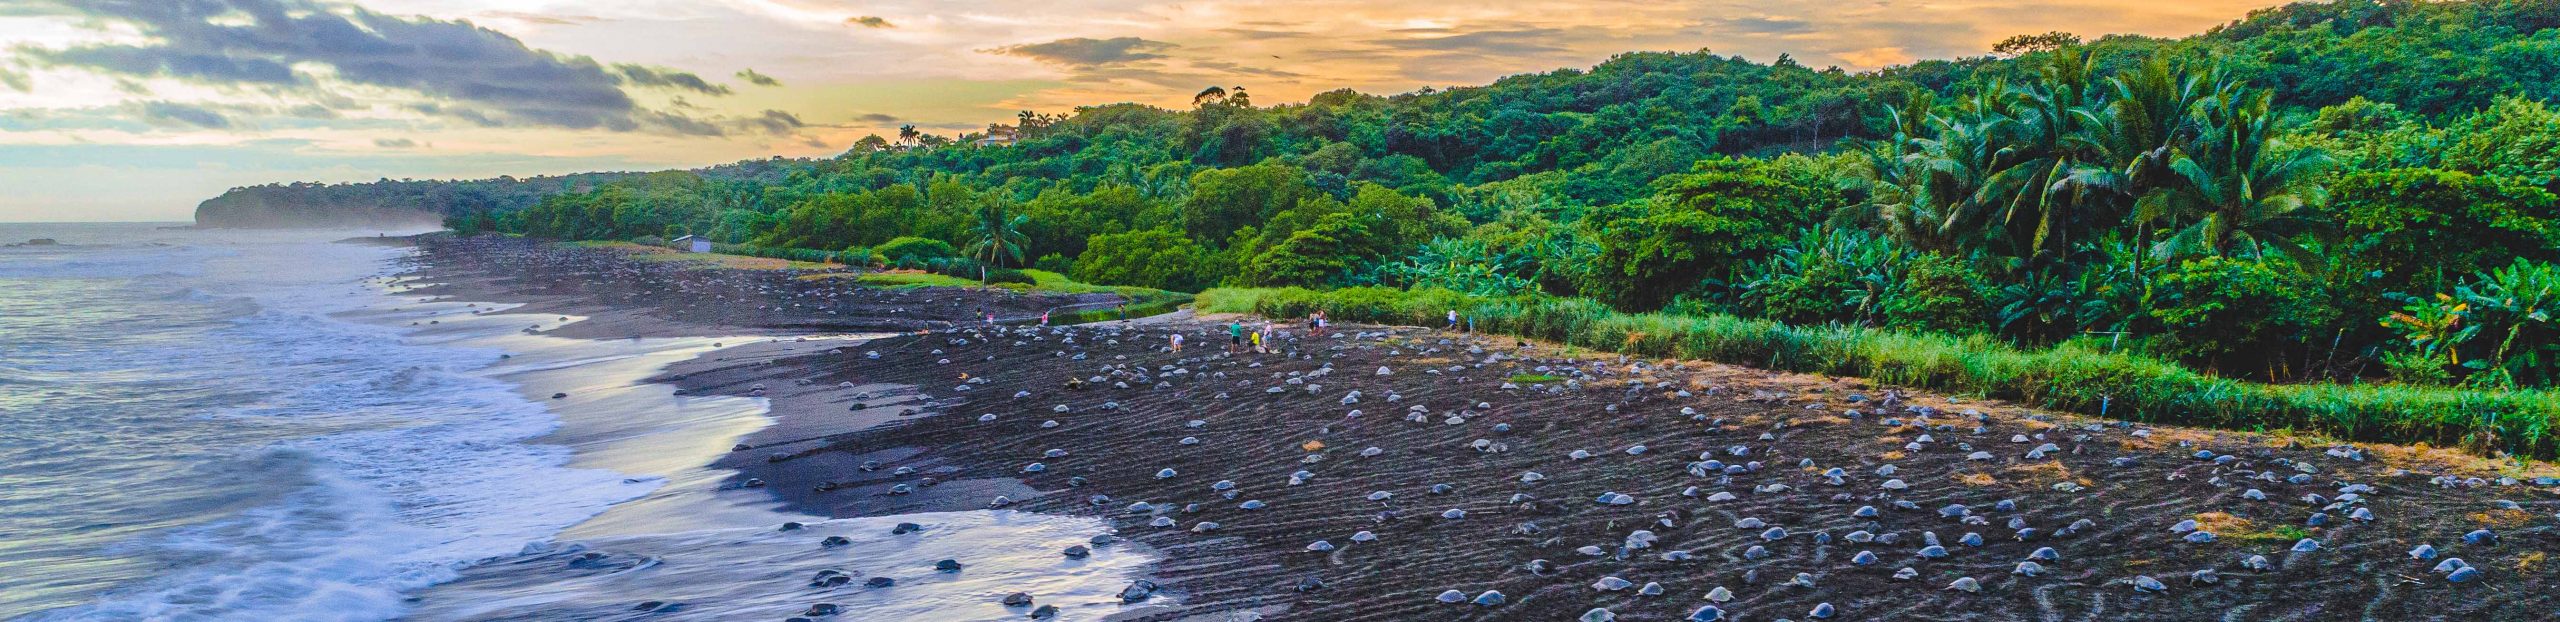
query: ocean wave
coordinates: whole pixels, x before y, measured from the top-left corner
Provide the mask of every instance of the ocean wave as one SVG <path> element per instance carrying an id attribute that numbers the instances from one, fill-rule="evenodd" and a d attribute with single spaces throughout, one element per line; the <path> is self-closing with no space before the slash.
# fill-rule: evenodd
<path id="1" fill-rule="evenodd" d="M 188 313 L 62 332 L 64 343 L 95 349 L 94 356 L 46 359 L 48 367 L 0 366 L 0 383 L 84 383 L 128 389 L 147 378 L 174 393 L 217 392 L 224 397 L 178 415 L 204 426 L 309 432 L 248 449 L 258 465 L 286 465 L 254 478 L 283 492 L 263 496 L 243 488 L 238 495 L 265 500 L 190 526 L 149 534 L 110 554 L 146 558 L 160 571 L 101 593 L 94 602 L 33 614 L 31 620 L 385 620 L 403 615 L 408 593 L 452 578 L 457 569 L 486 558 L 509 555 L 661 484 L 608 471 L 571 468 L 569 449 L 530 442 L 558 427 L 557 416 L 490 375 L 500 351 L 410 342 L 404 329 L 343 321 L 335 314 L 398 304 L 357 284 L 395 253 L 383 249 L 323 244 L 205 250 L 179 247 L 26 263 L 23 257 L 0 260 L 0 273 L 55 279 L 117 278 L 150 285 L 131 296 Z M 188 435 L 182 425 L 130 427 L 125 434 Z M 97 340 L 94 335 L 152 334 L 127 343 Z"/>

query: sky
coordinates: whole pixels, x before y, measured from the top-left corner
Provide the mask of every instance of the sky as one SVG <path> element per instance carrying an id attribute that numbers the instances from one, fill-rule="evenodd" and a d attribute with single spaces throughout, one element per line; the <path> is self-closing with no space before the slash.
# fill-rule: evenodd
<path id="1" fill-rule="evenodd" d="M 1921 59 L 1979 56 L 2007 35 L 2062 30 L 2089 38 L 2116 33 L 2183 37 L 2238 18 L 2269 0 L 1701 0 L 1688 2 L 1471 0 L 608 0 L 0 0 L 0 217 L 0 221 L 186 221 L 197 203 L 232 187 L 275 182 L 338 182 L 688 168 L 753 158 L 833 156 L 867 134 L 893 135 L 901 124 L 949 136 L 1012 120 L 1018 111 L 1067 112 L 1076 106 L 1128 102 L 1180 107 L 1205 86 L 1248 86 L 1258 104 L 1292 102 L 1342 87 L 1380 94 L 1486 83 L 1501 76 L 1591 65 L 1623 51 L 1710 51 L 1765 61 L 1784 53 L 1809 66 L 1871 70 Z"/>

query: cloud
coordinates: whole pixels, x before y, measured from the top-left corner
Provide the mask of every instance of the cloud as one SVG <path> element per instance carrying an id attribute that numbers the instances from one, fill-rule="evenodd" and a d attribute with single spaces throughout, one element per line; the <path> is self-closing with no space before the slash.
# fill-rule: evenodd
<path id="1" fill-rule="evenodd" d="M 390 149 L 408 149 L 417 147 L 418 143 L 412 139 L 404 138 L 383 138 L 373 140 L 373 144 L 379 148 Z"/>
<path id="2" fill-rule="evenodd" d="M 858 115 L 854 119 L 860 121 L 876 123 L 889 123 L 894 122 L 899 118 L 892 115 L 881 113 L 867 113 Z"/>
<path id="3" fill-rule="evenodd" d="M 782 82 L 775 78 L 758 72 L 750 68 L 737 72 L 735 76 L 753 85 L 765 87 L 777 87 L 782 86 Z"/>
<path id="4" fill-rule="evenodd" d="M 1810 33 L 1816 31 L 1816 26 L 1810 22 L 1800 19 L 1785 17 L 1740 17 L 1709 20 L 1702 25 L 1718 32 L 1765 35 L 1788 35 Z"/>
<path id="5" fill-rule="evenodd" d="M 887 20 L 883 18 L 875 16 L 859 16 L 846 19 L 846 23 L 849 24 L 869 28 L 895 28 L 896 26 Z"/>
<path id="6" fill-rule="evenodd" d="M 1086 68 L 1129 63 L 1165 58 L 1160 52 L 1179 47 L 1174 44 L 1131 37 L 1096 39 L 1077 37 L 1040 43 L 1006 46 L 982 51 L 990 53 L 1023 57 L 1057 65 Z"/>
<path id="7" fill-rule="evenodd" d="M 28 51 L 29 60 L 42 64 L 88 68 L 106 73 L 143 77 L 168 77 L 204 82 L 279 85 L 297 84 L 302 80 L 287 63 L 264 58 L 237 58 L 225 55 L 189 52 L 167 47 L 148 47 L 132 45 L 93 45 L 58 50 L 38 49 Z"/>
<path id="8" fill-rule="evenodd" d="M 712 84 L 695 74 L 630 64 L 615 64 L 614 69 L 626 83 L 634 85 L 692 91 L 712 95 L 729 95 L 732 91 L 724 86 Z"/>
<path id="9" fill-rule="evenodd" d="M 32 85 L 30 79 L 25 73 L 14 71 L 4 67 L 0 67 L 0 87 L 4 87 L 21 92 L 32 92 Z"/>
<path id="10" fill-rule="evenodd" d="M 379 14 L 359 6 L 313 0 L 39 0 L 59 5 L 103 28 L 119 23 L 138 32 L 147 43 L 99 43 L 52 49 L 20 49 L 24 58 L 41 65 L 82 69 L 111 76 L 176 79 L 217 86 L 296 92 L 316 97 L 345 97 L 336 91 L 349 85 L 411 92 L 429 101 L 407 108 L 486 126 L 538 126 L 701 135 L 714 121 L 647 109 L 635 100 L 634 89 L 659 89 L 725 96 L 729 90 L 688 72 L 630 64 L 606 65 L 586 56 L 566 55 L 533 48 L 506 34 L 464 22 Z"/>
<path id="11" fill-rule="evenodd" d="M 1419 29 L 1399 31 L 1407 33 L 1438 35 L 1434 36 L 1392 38 L 1375 42 L 1387 48 L 1420 51 L 1459 52 L 1490 55 L 1515 56 L 1535 55 L 1567 50 L 1556 42 L 1569 40 L 1567 30 L 1552 28 L 1527 28 L 1512 30 L 1487 30 L 1441 35 L 1449 31 L 1437 29 Z"/>
<path id="12" fill-rule="evenodd" d="M 162 101 L 139 102 L 133 106 L 141 118 L 156 125 L 173 126 L 189 126 L 207 129 L 227 129 L 233 126 L 231 119 L 221 113 L 211 109 L 193 105 Z"/>
<path id="13" fill-rule="evenodd" d="M 767 109 L 758 116 L 742 119 L 738 123 L 743 129 L 759 130 L 766 134 L 781 136 L 791 134 L 807 125 L 796 116 L 783 111 Z"/>

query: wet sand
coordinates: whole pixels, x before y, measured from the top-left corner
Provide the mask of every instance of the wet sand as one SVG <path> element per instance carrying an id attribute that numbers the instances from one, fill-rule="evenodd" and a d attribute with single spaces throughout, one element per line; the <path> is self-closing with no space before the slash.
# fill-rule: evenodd
<path id="1" fill-rule="evenodd" d="M 820 348 L 788 339 L 729 348 L 673 367 L 661 378 L 685 394 L 765 396 L 776 422 L 720 462 L 804 512 L 844 517 L 981 509 L 1006 496 L 1008 509 L 1102 517 L 1165 558 L 1152 573 L 1163 591 L 1111 617 L 1141 620 L 1574 620 L 1602 607 L 1618 620 L 1683 620 L 1723 587 L 1728 620 L 1813 619 L 1819 607 L 1844 620 L 2547 620 L 2557 607 L 2550 550 L 2560 508 L 2549 474 L 2441 451 L 2095 420 L 1871 386 L 1858 380 L 1775 373 L 1732 366 L 1574 354 L 1541 344 L 1407 328 L 1344 326 L 1331 336 L 1284 341 L 1280 352 L 1227 354 L 1220 320 L 1175 316 L 1079 327 L 969 326 Z M 665 290 L 801 295 L 744 271 L 687 271 L 659 279 L 596 278 L 626 270 L 591 257 L 582 277 L 499 272 L 481 248 L 429 245 L 425 274 L 481 298 L 591 308 L 670 298 Z M 616 310 L 634 319 L 598 333 L 698 334 L 808 330 L 787 297 L 730 301 L 729 316 L 656 304 Z M 2457 556 L 2473 569 L 2458 583 L 2431 569 Z M 2043 547 L 2056 554 L 2032 577 L 2016 571 Z M 1465 604 L 1491 590 L 1504 595 L 1499 606 Z M 1167 352 L 1167 333 L 1187 335 L 1185 352 Z M 2423 543 L 2438 553 L 2422 561 L 2408 552 Z M 2177 530 L 2190 519 L 2211 541 Z M 2146 576 L 2166 592 L 2137 589 Z M 2482 529 L 2496 541 L 2465 542 Z"/>

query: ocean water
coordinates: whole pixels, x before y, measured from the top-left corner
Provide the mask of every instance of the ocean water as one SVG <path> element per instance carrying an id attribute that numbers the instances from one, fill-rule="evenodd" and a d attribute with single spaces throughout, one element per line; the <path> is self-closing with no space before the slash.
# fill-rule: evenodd
<path id="1" fill-rule="evenodd" d="M 893 621 L 997 619 L 1023 615 L 992 604 L 1004 592 L 1029 589 L 1068 610 L 1065 619 L 1097 619 L 1119 609 L 1111 595 L 1152 563 L 1143 551 L 1119 551 L 1068 564 L 1055 551 L 1109 529 L 1101 520 L 995 512 L 831 521 L 780 512 L 766 493 L 725 485 L 729 474 L 702 467 L 740 436 L 767 424 L 761 399 L 674 396 L 670 388 L 638 382 L 667 365 L 715 349 L 722 339 L 568 340 L 522 332 L 577 319 L 484 314 L 502 306 L 404 296 L 392 274 L 406 249 L 334 242 L 374 231 L 249 232 L 175 230 L 146 225 L 0 225 L 0 243 L 52 237 L 63 245 L 0 248 L 0 620 L 183 620 L 596 619 L 629 616 L 633 600 L 683 600 L 689 606 L 651 619 L 720 619 L 787 615 L 817 601 L 846 605 L 850 619 Z M 895 592 L 809 590 L 805 575 L 822 567 L 905 578 Z M 608 573 L 564 572 L 560 560 L 590 550 L 641 561 Z M 898 520 L 932 524 L 931 537 L 889 541 L 876 535 Z M 837 532 L 861 543 L 818 556 L 807 542 Z M 957 576 L 930 572 L 933 560 L 966 554 L 973 566 Z M 811 523 L 804 535 L 774 532 L 786 519 Z"/>

